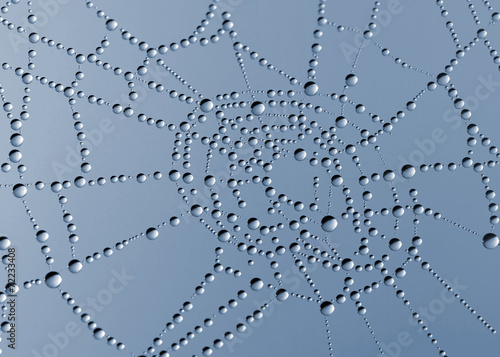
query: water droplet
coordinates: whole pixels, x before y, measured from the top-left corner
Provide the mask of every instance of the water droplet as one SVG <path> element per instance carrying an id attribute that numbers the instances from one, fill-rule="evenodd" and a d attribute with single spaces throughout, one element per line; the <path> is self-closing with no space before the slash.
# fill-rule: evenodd
<path id="1" fill-rule="evenodd" d="M 316 95 L 319 89 L 318 85 L 314 82 L 310 81 L 311 82 L 307 82 L 304 86 L 304 90 L 305 94 L 309 96 L 313 96 Z"/>
<path id="2" fill-rule="evenodd" d="M 261 290 L 264 286 L 264 284 L 262 280 L 258 278 L 255 278 L 251 280 L 250 285 L 251 289 L 255 291 L 257 291 Z"/>
<path id="3" fill-rule="evenodd" d="M 397 251 L 401 249 L 402 247 L 402 243 L 399 239 L 395 238 L 394 238 L 390 240 L 389 244 L 389 248 L 393 251 Z"/>
<path id="4" fill-rule="evenodd" d="M 108 19 L 106 23 L 106 28 L 110 31 L 114 31 L 118 26 L 118 22 L 112 19 Z"/>
<path id="5" fill-rule="evenodd" d="M 214 106 L 213 102 L 209 99 L 203 99 L 200 103 L 200 109 L 204 112 L 206 113 L 211 111 L 212 110 Z"/>
<path id="6" fill-rule="evenodd" d="M 416 169 L 411 165 L 407 164 L 408 165 L 404 165 L 401 170 L 401 173 L 404 178 L 408 179 L 412 178 L 415 174 L 416 173 Z"/>
<path id="7" fill-rule="evenodd" d="M 158 230 L 152 227 L 146 231 L 146 237 L 151 240 L 152 240 L 156 239 L 159 235 L 159 234 Z"/>
<path id="8" fill-rule="evenodd" d="M 45 281 L 46 285 L 50 288 L 55 288 L 59 287 L 62 282 L 62 278 L 60 274 L 56 272 L 52 271 L 53 272 L 49 272 L 45 277 Z"/>
<path id="9" fill-rule="evenodd" d="M 253 103 L 252 102 L 251 109 L 252 114 L 259 116 L 263 114 L 266 108 L 264 104 L 261 102 L 257 101 Z"/>
<path id="10" fill-rule="evenodd" d="M 346 85 L 351 87 L 356 85 L 358 81 L 358 77 L 354 74 L 348 74 L 345 79 Z"/>
<path id="11" fill-rule="evenodd" d="M 43 243 L 48 240 L 49 236 L 49 235 L 46 231 L 42 230 L 41 230 L 37 232 L 36 237 L 37 241 L 41 243 Z"/>
<path id="12" fill-rule="evenodd" d="M 344 128 L 348 124 L 348 120 L 343 116 L 338 116 L 335 121 L 335 125 L 339 128 Z"/>
<path id="13" fill-rule="evenodd" d="M 18 198 L 22 198 L 26 196 L 27 192 L 27 189 L 25 185 L 23 184 L 16 184 L 13 188 L 13 192 L 14 196 Z"/>
<path id="14" fill-rule="evenodd" d="M 227 242 L 229 240 L 231 236 L 229 232 L 225 230 L 221 230 L 218 234 L 218 240 L 222 242 Z"/>
<path id="15" fill-rule="evenodd" d="M 81 271 L 83 267 L 83 265 L 79 260 L 73 259 L 75 260 L 71 260 L 68 265 L 68 269 L 70 272 L 75 274 Z"/>
<path id="16" fill-rule="evenodd" d="M 24 73 L 22 76 L 22 80 L 24 84 L 30 84 L 33 80 L 34 78 L 32 74 L 28 73 Z"/>
<path id="17" fill-rule="evenodd" d="M 332 302 L 328 301 L 323 301 L 325 302 L 321 303 L 320 308 L 321 313 L 325 316 L 328 316 L 334 313 L 335 308 Z"/>
<path id="18" fill-rule="evenodd" d="M 437 77 L 437 83 L 442 86 L 443 86 L 447 85 L 450 81 L 450 76 L 446 73 L 442 72 L 444 73 L 440 73 Z"/>
<path id="19" fill-rule="evenodd" d="M 394 206 L 392 212 L 394 216 L 398 218 L 403 216 L 405 212 L 405 210 L 402 206 L 396 205 L 398 206 Z"/>
<path id="20" fill-rule="evenodd" d="M 352 270 L 354 267 L 354 263 L 351 259 L 347 258 L 345 258 L 344 260 L 343 258 L 341 265 L 343 270 L 348 271 Z"/>
<path id="21" fill-rule="evenodd" d="M 260 225 L 260 223 L 258 219 L 256 218 L 250 218 L 247 224 L 249 229 L 254 230 L 258 229 Z"/>
<path id="22" fill-rule="evenodd" d="M 100 328 L 95 328 L 93 332 L 93 335 L 95 339 L 99 340 L 105 337 L 106 335 L 105 331 Z"/>
<path id="23" fill-rule="evenodd" d="M 5 250 L 9 248 L 11 244 L 11 242 L 7 237 L 3 236 L 1 237 L 0 238 L 0 250 Z"/>
<path id="24" fill-rule="evenodd" d="M 343 178 L 339 175 L 334 175 L 331 180 L 332 185 L 336 187 L 340 187 L 343 183 Z"/>
<path id="25" fill-rule="evenodd" d="M 394 180 L 396 176 L 393 170 L 387 170 L 383 173 L 383 177 L 385 181 L 389 182 Z"/>
<path id="26" fill-rule="evenodd" d="M 483 244 L 485 248 L 489 249 L 493 249 L 497 247 L 499 245 L 500 241 L 497 235 L 493 233 L 488 233 L 484 235 L 483 240 Z"/>
<path id="27" fill-rule="evenodd" d="M 326 232 L 331 232 L 336 229 L 337 225 L 338 224 L 336 219 L 332 216 L 328 215 L 322 219 L 321 224 L 322 229 Z"/>
<path id="28" fill-rule="evenodd" d="M 289 293 L 284 289 L 278 289 L 276 293 L 276 297 L 278 301 L 282 302 L 287 300 L 289 296 Z"/>
<path id="29" fill-rule="evenodd" d="M 300 148 L 296 150 L 295 150 L 294 154 L 294 158 L 298 161 L 302 161 L 306 159 L 307 155 L 307 153 L 304 149 Z"/>
<path id="30" fill-rule="evenodd" d="M 193 205 L 191 208 L 191 213 L 194 217 L 198 217 L 202 215 L 203 211 L 203 207 L 202 207 L 199 205 Z"/>

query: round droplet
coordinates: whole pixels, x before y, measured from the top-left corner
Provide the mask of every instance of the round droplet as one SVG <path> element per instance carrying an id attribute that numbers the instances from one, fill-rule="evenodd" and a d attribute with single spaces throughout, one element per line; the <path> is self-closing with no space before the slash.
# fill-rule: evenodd
<path id="1" fill-rule="evenodd" d="M 332 314 L 334 312 L 335 308 L 332 302 L 328 301 L 324 301 L 320 306 L 320 310 L 321 312 L 324 316 L 328 316 Z"/>
<path id="2" fill-rule="evenodd" d="M 75 260 L 71 260 L 68 265 L 68 269 L 70 272 L 75 274 L 81 271 L 83 267 L 83 265 L 79 260 L 73 259 Z"/>
<path id="3" fill-rule="evenodd" d="M 333 216 L 327 215 L 322 219 L 321 224 L 322 229 L 326 232 L 332 232 L 337 226 L 337 221 Z"/>
<path id="4" fill-rule="evenodd" d="M 212 110 L 214 106 L 213 102 L 209 99 L 203 99 L 200 103 L 200 109 L 204 112 L 206 113 L 211 111 Z"/>
<path id="5" fill-rule="evenodd" d="M 204 180 L 205 184 L 207 187 L 211 187 L 215 185 L 216 183 L 216 178 L 210 175 L 208 176 L 206 176 Z"/>
<path id="6" fill-rule="evenodd" d="M 396 277 L 401 278 L 402 278 L 406 275 L 406 271 L 405 269 L 400 267 L 396 269 Z"/>
<path id="7" fill-rule="evenodd" d="M 22 76 L 22 80 L 24 84 L 30 84 L 33 80 L 34 78 L 32 74 L 28 73 L 24 73 Z"/>
<path id="8" fill-rule="evenodd" d="M 289 293 L 284 289 L 278 289 L 276 293 L 276 297 L 278 301 L 282 302 L 288 299 L 289 295 Z"/>
<path id="9" fill-rule="evenodd" d="M 499 238 L 496 234 L 492 233 L 488 233 L 484 235 L 483 239 L 483 243 L 484 247 L 488 249 L 492 249 L 496 248 L 499 244 L 500 242 Z"/>
<path id="10" fill-rule="evenodd" d="M 258 229 L 260 225 L 260 221 L 256 218 L 250 218 L 247 223 L 249 229 L 254 230 Z"/>
<path id="11" fill-rule="evenodd" d="M 339 128 L 344 128 L 348 124 L 348 120 L 343 116 L 338 116 L 335 121 L 335 125 Z"/>
<path id="12" fill-rule="evenodd" d="M 39 41 L 40 40 L 40 36 L 36 33 L 31 33 L 28 38 L 31 43 L 35 43 Z"/>
<path id="13" fill-rule="evenodd" d="M 181 176 L 180 172 L 176 170 L 173 170 L 169 172 L 169 178 L 171 181 L 175 181 L 179 180 Z"/>
<path id="14" fill-rule="evenodd" d="M 395 179 L 395 175 L 394 171 L 390 170 L 386 170 L 383 174 L 383 177 L 385 181 L 389 182 L 394 180 Z"/>
<path id="15" fill-rule="evenodd" d="M 118 22 L 112 19 L 108 19 L 106 23 L 106 28 L 110 31 L 114 31 L 118 26 Z"/>
<path id="16" fill-rule="evenodd" d="M 341 265 L 343 270 L 348 271 L 352 270 L 354 267 L 354 263 L 351 259 L 347 258 L 345 259 L 343 259 Z"/>
<path id="17" fill-rule="evenodd" d="M 477 31 L 477 35 L 479 39 L 483 39 L 486 38 L 487 34 L 487 31 L 484 29 L 480 29 Z"/>
<path id="18" fill-rule="evenodd" d="M 193 205 L 191 208 L 191 213 L 194 217 L 198 217 L 202 215 L 203 211 L 203 207 L 202 207 L 199 205 Z"/>
<path id="19" fill-rule="evenodd" d="M 442 86 L 443 86 L 447 85 L 450 81 L 450 76 L 446 73 L 442 72 L 444 73 L 440 73 L 437 77 L 437 83 Z"/>
<path id="20" fill-rule="evenodd" d="M 105 331 L 100 328 L 96 328 L 93 332 L 93 335 L 95 339 L 99 340 L 105 337 L 106 335 Z"/>
<path id="21" fill-rule="evenodd" d="M 264 284 L 262 280 L 258 278 L 255 278 L 251 280 L 250 285 L 251 289 L 255 291 L 258 291 L 262 289 L 264 285 Z"/>
<path id="22" fill-rule="evenodd" d="M 395 238 L 394 238 L 390 240 L 389 244 L 389 248 L 393 251 L 397 251 L 401 249 L 402 247 L 402 243 L 399 239 Z"/>
<path id="23" fill-rule="evenodd" d="M 345 81 L 347 86 L 354 86 L 356 85 L 358 81 L 358 77 L 354 74 L 350 74 L 346 76 Z"/>
<path id="24" fill-rule="evenodd" d="M 304 90 L 305 94 L 309 96 L 313 96 L 316 95 L 319 89 L 318 85 L 314 82 L 310 81 L 311 82 L 307 82 L 304 86 Z"/>
<path id="25" fill-rule="evenodd" d="M 405 212 L 405 210 L 402 206 L 396 205 L 398 206 L 394 206 L 392 212 L 394 216 L 398 218 L 403 216 Z"/>
<path id="26" fill-rule="evenodd" d="M 15 197 L 19 198 L 23 198 L 27 193 L 27 189 L 25 185 L 23 184 L 16 184 L 13 188 L 13 193 Z"/>
<path id="27" fill-rule="evenodd" d="M 416 173 L 416 169 L 411 165 L 407 164 L 408 165 L 404 165 L 401 170 L 401 173 L 404 178 L 408 179 L 412 178 L 415 174 Z"/>
<path id="28" fill-rule="evenodd" d="M 159 234 L 158 230 L 152 227 L 146 231 L 146 237 L 151 240 L 152 240 L 156 239 L 159 235 Z"/>
<path id="29" fill-rule="evenodd" d="M 294 154 L 294 158 L 298 161 L 302 161 L 306 159 L 307 155 L 307 153 L 304 149 L 300 148 L 296 150 L 295 150 Z"/>
<path id="30" fill-rule="evenodd" d="M 55 288 L 59 287 L 62 282 L 62 278 L 60 274 L 56 272 L 52 271 L 53 272 L 49 272 L 45 277 L 45 281 L 46 285 L 50 288 Z"/>
<path id="31" fill-rule="evenodd" d="M 49 235 L 46 231 L 42 230 L 41 230 L 37 232 L 36 237 L 37 241 L 41 243 L 42 243 L 48 240 L 49 236 Z"/>
<path id="32" fill-rule="evenodd" d="M 5 287 L 5 291 L 10 295 L 14 295 L 18 293 L 19 291 L 19 286 L 16 284 L 12 282 L 10 283 L 8 283 Z"/>
<path id="33" fill-rule="evenodd" d="M 334 175 L 331 180 L 333 186 L 338 187 L 340 187 L 341 186 L 343 182 L 343 178 L 339 175 Z"/>
<path id="34" fill-rule="evenodd" d="M 225 230 L 221 230 L 218 234 L 218 240 L 222 242 L 227 242 L 229 240 L 231 236 L 229 232 Z"/>
<path id="35" fill-rule="evenodd" d="M 13 163 L 17 163 L 21 160 L 23 155 L 22 154 L 19 150 L 12 150 L 9 154 L 9 160 L 13 162 Z"/>
<path id="36" fill-rule="evenodd" d="M 252 102 L 251 109 L 252 114 L 257 115 L 262 115 L 264 112 L 266 108 L 264 104 L 261 102 L 257 101 L 253 103 Z"/>
<path id="37" fill-rule="evenodd" d="M 0 238 L 0 250 L 5 250 L 9 248 L 11 244 L 11 242 L 7 237 L 3 236 L 1 237 Z"/>

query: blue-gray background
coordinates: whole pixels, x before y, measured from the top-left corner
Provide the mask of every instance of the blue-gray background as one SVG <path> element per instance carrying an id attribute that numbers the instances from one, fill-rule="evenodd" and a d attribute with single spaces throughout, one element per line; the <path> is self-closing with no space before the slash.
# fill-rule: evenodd
<path id="1" fill-rule="evenodd" d="M 37 223 L 50 234 L 50 254 L 63 278 L 62 291 L 68 291 L 78 306 L 103 294 L 117 273 L 129 276 L 118 293 L 113 293 L 92 320 L 127 347 L 122 352 L 96 339 L 57 291 L 42 284 L 19 292 L 16 351 L 9 349 L 3 333 L 0 346 L 5 356 L 117 356 L 143 353 L 213 267 L 217 245 L 225 248 L 220 263 L 243 271 L 238 279 L 221 272 L 193 302 L 194 308 L 184 314 L 184 321 L 166 336 L 157 351 L 170 346 L 214 314 L 214 324 L 172 355 L 187 356 L 202 355 L 202 349 L 220 338 L 275 295 L 272 290 L 250 291 L 249 280 L 255 276 L 275 285 L 267 258 L 238 252 L 233 246 L 221 244 L 196 218 L 190 216 L 175 183 L 168 180 L 175 132 L 137 121 L 139 112 L 178 126 L 197 105 L 187 105 L 137 83 L 139 98 L 132 106 L 136 113 L 130 118 L 113 114 L 108 106 L 90 105 L 86 99 L 78 99 L 74 109 L 81 113 L 86 132 L 95 135 L 88 161 L 93 165 L 87 179 L 107 178 L 106 185 L 62 190 L 68 201 L 64 208 L 73 215 L 80 241 L 76 244 L 76 257 L 82 259 L 166 221 L 157 240 L 138 239 L 122 250 L 85 266 L 79 274 L 69 273 L 70 246 L 60 204 L 48 186 L 39 192 L 31 186 L 25 199 Z M 452 221 L 479 233 L 479 237 L 444 221 L 424 216 L 418 229 L 425 242 L 418 251 L 494 328 L 500 325 L 498 302 L 498 250 L 485 250 L 480 237 L 491 230 L 484 187 L 478 174 L 464 168 L 454 171 L 419 173 L 410 181 L 400 180 L 396 185 L 402 198 L 412 186 L 418 189 L 420 202 Z M 146 55 L 121 38 L 119 31 L 107 32 L 104 21 L 82 1 L 43 1 L 32 3 L 39 22 L 28 25 L 26 0 L 10 7 L 3 17 L 16 25 L 12 30 L 2 26 L 0 62 L 26 68 L 28 48 L 37 50 L 33 73 L 68 86 L 79 68 L 73 56 L 42 43 L 29 44 L 26 33 L 16 32 L 19 25 L 86 55 L 94 52 L 106 35 L 111 43 L 100 59 L 134 73 Z M 492 47 L 500 42 L 498 25 L 487 26 L 492 14 L 479 0 L 474 3 L 482 25 L 476 25 L 466 2 L 446 2 L 449 18 L 442 17 L 436 2 L 381 1 L 375 41 L 409 64 L 435 76 L 455 57 L 456 49 L 445 23 L 452 20 L 461 43 L 467 44 L 481 27 L 487 27 Z M 213 34 L 221 27 L 222 12 L 229 11 L 239 40 L 277 67 L 305 84 L 318 15 L 318 1 L 221 0 L 205 32 L 199 38 Z M 349 299 L 329 317 L 334 356 L 378 356 L 374 335 L 388 356 L 438 356 L 438 351 L 410 320 L 411 315 L 391 287 L 382 287 L 362 299 L 373 336 Z M 404 163 L 459 163 L 467 154 L 467 132 L 443 87 L 425 94 L 393 131 L 380 137 L 378 143 L 387 166 L 396 170 Z M 31 85 L 30 119 L 23 123 L 23 163 L 27 166 L 24 183 L 71 180 L 80 175 L 79 148 L 70 108 L 64 95 L 35 81 Z M 257 322 L 213 354 L 223 356 L 329 356 L 326 328 L 317 304 L 290 297 L 285 303 L 272 305 Z M 438 308 L 427 325 L 449 356 L 498 355 L 500 343 L 458 300 L 451 301 L 437 280 L 413 262 L 408 265 L 406 278 L 396 281 L 406 292 L 414 310 Z M 193 93 L 155 62 L 158 57 L 207 98 L 247 89 L 227 32 L 214 44 L 203 47 L 197 43 L 152 59 L 146 78 L 188 95 Z M 130 1 L 110 0 L 93 3 L 136 37 L 154 47 L 186 39 L 207 15 L 209 0 Z M 350 98 L 387 121 L 434 78 L 397 64 L 367 40 L 354 70 L 360 82 L 348 92 Z M 462 98 L 467 98 L 476 124 L 494 143 L 499 132 L 498 107 L 500 74 L 489 50 L 479 41 L 454 70 L 451 77 Z M 8 237 L 18 249 L 18 281 L 42 280 L 48 270 L 24 205 L 6 186 L 2 194 L 1 234 Z M 317 78 L 321 94 L 340 93 L 361 42 L 359 35 L 350 31 L 338 32 L 334 26 L 324 26 Z M 276 162 L 270 175 L 276 189 L 308 204 L 313 202 L 312 178 L 320 171 L 290 156 Z M 127 81 L 86 61 L 82 66 L 85 77 L 76 89 L 113 103 L 129 104 Z M 277 224 L 281 218 L 265 213 L 269 204 L 261 185 L 251 185 L 242 189 L 248 207 L 237 209 L 229 187 L 217 186 L 222 201 L 241 217 L 241 227 L 249 217 L 259 217 L 265 225 Z M 325 18 L 348 27 L 364 30 L 369 20 L 374 1 L 326 1 Z M 264 68 L 244 53 L 245 69 L 254 90 L 301 90 L 275 71 Z M 334 299 L 343 286 L 344 273 L 336 273 L 305 263 L 325 299 Z M 288 255 L 278 270 L 287 276 L 283 287 L 310 297 L 313 292 Z M 0 80 L 6 99 L 14 104 L 14 117 L 19 116 L 23 84 L 13 71 L 1 71 Z M 354 234 L 351 219 L 345 220 L 339 219 L 337 250 L 352 258 L 362 236 Z M 190 171 L 201 194 L 206 160 L 206 145 L 194 144 Z M 380 181 L 372 190 L 375 196 L 370 203 L 376 210 L 393 205 L 389 184 Z M 385 170 L 371 147 L 357 151 L 365 174 Z M 360 205 L 359 171 L 344 156 L 344 178 Z M 370 247 L 375 254 L 390 253 L 392 270 L 405 260 L 406 252 L 389 253 L 386 242 L 376 237 Z M 224 316 L 216 312 L 243 288 L 250 295 Z M 0 150 L 8 162 L 10 122 L 5 116 L 0 134 Z M 196 127 L 201 136 L 211 136 L 219 129 L 213 112 L 208 114 L 208 123 Z M 400 238 L 409 242 L 414 233 L 409 212 L 401 220 Z M 367 115 L 356 115 L 350 107 L 346 111 L 363 129 L 379 130 Z M 215 151 L 211 172 L 224 176 L 229 161 Z M 136 183 L 136 174 L 162 171 L 163 179 Z M 328 202 L 328 177 L 323 174 L 319 203 L 324 210 Z M 394 218 L 375 220 L 379 230 L 392 235 Z M 19 182 L 14 163 L 12 171 L 1 176 L 3 186 Z M 478 143 L 475 162 L 495 159 Z M 361 139 L 354 129 L 338 134 L 346 143 Z M 280 232 L 281 245 L 288 246 L 299 232 Z M 493 191 L 498 183 L 498 169 L 486 169 Z M 329 98 L 314 100 L 332 113 L 338 109 Z M 381 278 L 359 273 L 359 288 Z M 345 210 L 344 195 L 336 190 L 333 205 Z M 126 183 L 110 183 L 111 175 L 133 175 Z M 177 228 L 168 225 L 169 217 L 185 214 Z M 71 337 L 65 332 L 72 321 L 78 329 Z M 436 128 L 444 132 L 438 141 L 431 139 Z M 248 115 L 249 109 L 240 109 L 227 115 Z M 302 147 L 318 150 L 310 139 Z M 198 204 L 210 204 L 210 197 L 205 195 Z M 257 263 L 252 268 L 246 263 L 251 257 Z M 275 113 L 292 114 L 289 107 Z M 300 101 L 312 100 L 299 94 Z"/>

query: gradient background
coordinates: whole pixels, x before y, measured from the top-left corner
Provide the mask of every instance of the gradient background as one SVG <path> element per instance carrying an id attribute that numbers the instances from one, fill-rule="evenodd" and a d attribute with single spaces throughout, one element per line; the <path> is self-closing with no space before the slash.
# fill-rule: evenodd
<path id="1" fill-rule="evenodd" d="M 122 250 L 85 266 L 79 274 L 71 274 L 66 267 L 71 255 L 67 232 L 58 198 L 48 186 L 39 192 L 31 186 L 25 199 L 38 225 L 49 233 L 53 268 L 63 276 L 62 290 L 70 293 L 78 306 L 103 294 L 118 271 L 132 276 L 120 292 L 113 294 L 92 319 L 125 346 L 124 352 L 97 340 L 56 290 L 42 285 L 20 290 L 17 309 L 17 350 L 8 349 L 4 332 L 0 346 L 6 356 L 100 356 L 141 355 L 194 292 L 207 273 L 213 272 L 216 246 L 224 247 L 221 263 L 243 272 L 238 279 L 221 272 L 193 302 L 195 308 L 184 314 L 184 321 L 168 334 L 159 350 L 168 348 L 214 314 L 214 324 L 172 355 L 201 357 L 202 351 L 274 296 L 273 290 L 250 291 L 249 280 L 257 276 L 275 285 L 268 259 L 239 252 L 232 246 L 221 243 L 187 211 L 192 203 L 211 204 L 210 196 L 202 192 L 207 147 L 195 141 L 190 162 L 195 181 L 185 189 L 197 188 L 201 193 L 185 205 L 175 183 L 168 179 L 176 130 L 160 129 L 137 120 L 138 112 L 178 126 L 197 105 L 181 103 L 136 81 L 139 98 L 132 106 L 136 114 L 130 118 L 113 114 L 109 107 L 89 104 L 86 99 L 78 99 L 74 109 L 81 113 L 86 132 L 95 134 L 88 160 L 93 167 L 86 180 L 106 177 L 107 185 L 62 190 L 68 201 L 64 208 L 73 215 L 80 241 L 75 245 L 78 260 L 146 231 L 150 227 L 167 222 L 154 242 L 141 237 Z M 387 121 L 449 64 L 457 52 L 445 23 L 451 20 L 463 45 L 473 40 L 479 27 L 486 28 L 493 48 L 500 43 L 498 24 L 487 27 L 492 14 L 479 0 L 475 4 L 482 25 L 476 25 L 465 2 L 445 2 L 449 17 L 443 18 L 433 2 L 381 1 L 376 41 L 409 64 L 430 74 L 404 69 L 382 54 L 372 41 L 366 41 L 355 70 L 360 82 L 347 95 Z M 422 217 L 417 233 L 425 240 L 418 253 L 469 302 L 494 328 L 500 325 L 498 302 L 498 250 L 485 250 L 480 238 L 492 229 L 481 177 L 471 169 L 460 168 L 450 173 L 446 168 L 441 172 L 417 173 L 411 181 L 399 179 L 396 185 L 403 203 L 409 204 L 408 189 L 417 188 L 419 203 L 480 234 L 476 235 L 432 217 Z M 104 21 L 82 1 L 35 1 L 32 7 L 39 23 L 28 25 L 26 0 L 11 6 L 2 17 L 15 24 L 14 30 L 2 27 L 0 58 L 12 66 L 26 68 L 28 48 L 37 50 L 32 73 L 68 86 L 79 66 L 65 51 L 39 43 L 31 45 L 15 27 L 22 26 L 84 54 L 93 53 L 106 35 L 110 42 L 100 59 L 134 72 L 146 55 L 121 38 L 119 31 L 107 32 Z M 229 11 L 239 40 L 276 66 L 305 84 L 318 15 L 318 1 L 221 0 L 210 24 L 199 38 L 212 36 L 220 27 L 222 11 Z M 404 163 L 459 163 L 467 155 L 466 130 L 444 88 L 426 93 L 397 125 L 391 135 L 383 134 L 377 142 L 387 166 L 396 170 Z M 23 183 L 71 180 L 82 174 L 72 155 L 79 149 L 70 108 L 64 95 L 35 81 L 31 85 L 30 120 L 23 122 L 23 162 L 27 167 Z M 263 317 L 213 354 L 223 356 L 329 356 L 325 325 L 318 305 L 290 297 L 284 304 L 272 304 Z M 439 282 L 413 262 L 408 265 L 406 278 L 396 280 L 416 311 L 444 305 L 427 325 L 449 356 L 493 356 L 500 353 L 500 342 L 457 300 L 451 301 Z M 145 78 L 191 96 L 189 90 L 154 62 L 160 57 L 204 97 L 247 90 L 229 37 L 226 32 L 217 43 L 203 47 L 197 43 L 151 60 Z M 177 42 L 190 36 L 208 11 L 208 0 L 130 1 L 107 0 L 93 3 L 149 47 Z M 438 356 L 438 351 L 411 321 L 410 313 L 391 287 L 384 286 L 361 298 L 376 337 L 388 356 Z M 481 39 L 452 72 L 452 81 L 473 112 L 472 120 L 496 144 L 500 72 Z M 11 185 L 20 181 L 14 163 L 11 172 L 1 174 L 1 235 L 7 236 L 18 249 L 18 282 L 42 279 L 49 270 L 22 201 L 13 196 Z M 321 94 L 340 93 L 360 42 L 359 36 L 349 31 L 339 32 L 333 27 L 324 25 L 317 79 Z M 350 298 L 329 317 L 334 356 L 378 356 L 379 350 Z M 287 157 L 276 161 L 270 175 L 276 190 L 304 203 L 314 202 L 313 176 L 320 176 L 319 205 L 326 210 L 330 180 L 323 170 Z M 228 186 L 216 186 L 225 211 L 237 213 L 244 233 L 249 217 L 257 217 L 268 226 L 285 220 L 277 214 L 271 216 L 266 213 L 269 203 L 262 186 L 251 184 L 241 189 L 248 206 L 240 210 Z M 126 80 L 87 62 L 81 66 L 85 76 L 76 89 L 114 103 L 130 104 Z M 369 22 L 373 1 L 326 1 L 325 17 L 344 26 L 364 30 Z M 332 211 L 340 222 L 334 237 L 338 251 L 364 265 L 369 258 L 352 256 L 364 234 L 354 234 L 351 219 L 341 220 L 345 197 L 338 188 L 333 195 Z M 245 68 L 253 90 L 303 90 L 275 72 L 259 65 L 244 53 Z M 304 262 L 325 299 L 334 299 L 341 291 L 346 273 L 335 273 Z M 285 289 L 309 296 L 314 294 L 288 253 L 278 259 Z M 19 116 L 24 84 L 12 71 L 0 71 L 4 98 L 14 104 L 13 117 Z M 359 173 L 347 155 L 341 154 L 344 181 L 351 189 L 357 210 L 363 209 Z M 383 181 L 368 185 L 375 197 L 368 203 L 374 210 L 393 206 L 391 187 Z M 370 238 L 372 254 L 389 254 L 388 270 L 394 269 L 408 257 L 406 251 L 390 252 L 385 240 Z M 357 151 L 364 173 L 384 172 L 372 145 Z M 134 178 L 113 185 L 109 179 L 112 175 L 135 175 L 161 171 L 164 178 L 139 184 Z M 210 173 L 227 178 L 228 158 L 214 152 Z M 0 150 L 8 163 L 10 122 L 5 115 L 0 132 Z M 372 132 L 379 129 L 366 114 L 358 115 L 349 107 L 345 116 Z M 408 243 L 413 235 L 412 215 L 408 211 L 400 222 L 399 238 Z M 244 288 L 249 296 L 223 316 L 216 311 Z M 394 218 L 390 216 L 374 218 L 374 226 L 390 237 L 394 232 Z M 213 111 L 205 124 L 196 126 L 200 136 L 212 136 L 219 129 Z M 379 272 L 352 274 L 358 288 L 382 278 Z M 495 160 L 480 143 L 474 149 L 474 161 Z M 338 102 L 314 96 L 315 104 L 338 113 Z M 348 128 L 338 134 L 345 142 L 360 141 L 359 132 Z M 298 233 L 285 229 L 276 234 L 286 248 Z M 491 180 L 489 187 L 496 191 L 499 174 L 497 168 L 484 168 Z M 310 138 L 287 149 L 320 150 Z M 333 124 L 332 117 L 310 113 L 307 117 L 329 127 Z M 423 149 L 436 129 L 442 130 L 441 140 Z M 249 115 L 249 107 L 228 111 L 227 116 Z M 177 228 L 168 225 L 169 217 L 185 214 Z M 78 327 L 75 336 L 61 337 L 68 325 Z M 293 108 L 275 108 L 275 114 L 294 114 Z M 322 215 L 306 210 L 302 213 L 319 221 Z M 247 147 L 238 156 L 247 159 L 253 154 Z M 215 230 L 215 221 L 205 212 L 204 217 Z M 295 100 L 313 101 L 299 92 Z M 267 235 L 264 246 L 275 250 Z M 237 140 L 240 136 L 236 130 L 228 135 Z M 287 123 L 268 117 L 278 125 Z M 182 159 L 174 165 L 180 171 Z M 496 84 L 485 88 L 485 81 Z M 246 262 L 255 259 L 252 268 Z"/>

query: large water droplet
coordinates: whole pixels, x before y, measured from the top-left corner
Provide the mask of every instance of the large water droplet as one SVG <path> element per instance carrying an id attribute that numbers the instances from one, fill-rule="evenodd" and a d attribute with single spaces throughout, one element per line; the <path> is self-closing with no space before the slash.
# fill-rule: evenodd
<path id="1" fill-rule="evenodd" d="M 204 112 L 206 113 L 211 111 L 212 110 L 214 106 L 213 102 L 209 99 L 203 99 L 200 103 L 200 109 Z"/>
<path id="2" fill-rule="evenodd" d="M 334 312 L 335 308 L 332 302 L 328 301 L 324 301 L 320 306 L 320 310 L 321 312 L 324 316 L 328 316 L 332 314 Z"/>
<path id="3" fill-rule="evenodd" d="M 45 277 L 45 281 L 46 285 L 50 288 L 55 288 L 59 287 L 62 282 L 62 278 L 60 274 L 52 271 L 53 272 L 49 272 Z"/>
<path id="4" fill-rule="evenodd" d="M 497 247 L 499 245 L 500 241 L 497 235 L 493 233 L 488 233 L 484 235 L 483 240 L 483 244 L 485 248 L 489 249 L 493 249 Z"/>
<path id="5" fill-rule="evenodd" d="M 108 19 L 106 23 L 106 28 L 110 31 L 114 31 L 118 26 L 118 22 L 112 19 Z"/>
<path id="6" fill-rule="evenodd" d="M 79 260 L 73 259 L 75 260 L 71 260 L 68 265 L 68 269 L 70 272 L 75 274 L 81 271 L 83 267 L 83 265 Z"/>
<path id="7" fill-rule="evenodd" d="M 15 197 L 19 198 L 23 198 L 27 193 L 27 189 L 25 185 L 23 184 L 16 184 L 13 188 L 13 193 Z"/>
<path id="8" fill-rule="evenodd" d="M 255 291 L 258 291 L 262 289 L 264 285 L 264 284 L 262 280 L 258 278 L 255 278 L 251 280 L 250 285 L 251 289 Z"/>
<path id="9" fill-rule="evenodd" d="M 408 179 L 412 178 L 415 174 L 416 173 L 416 169 L 411 165 L 407 164 L 408 165 L 404 165 L 401 170 L 401 173 L 404 178 Z"/>
<path id="10" fill-rule="evenodd" d="M 398 239 L 396 238 L 394 238 L 390 240 L 389 244 L 389 248 L 394 251 L 400 250 L 402 246 L 402 242 Z"/>
<path id="11" fill-rule="evenodd" d="M 251 109 L 252 114 L 257 115 L 259 115 L 258 116 L 263 114 L 266 108 L 264 104 L 261 102 L 257 101 L 253 103 L 252 102 Z"/>
<path id="12" fill-rule="evenodd" d="M 146 231 L 146 237 L 151 240 L 152 240 L 156 239 L 159 235 L 159 234 L 158 230 L 152 227 Z"/>
<path id="13" fill-rule="evenodd" d="M 337 226 L 337 221 L 333 216 L 327 215 L 322 219 L 321 224 L 322 229 L 326 232 L 332 232 Z"/>
<path id="14" fill-rule="evenodd" d="M 7 237 L 3 236 L 1 237 L 0 238 L 0 250 L 5 250 L 9 248 L 11 244 L 11 242 Z"/>
<path id="15" fill-rule="evenodd" d="M 282 302 L 288 299 L 289 295 L 289 293 L 284 289 L 278 289 L 276 293 L 276 297 L 278 301 Z"/>
<path id="16" fill-rule="evenodd" d="M 356 85 L 358 81 L 358 77 L 354 74 L 350 74 L 346 76 L 345 81 L 347 86 L 354 86 Z"/>
<path id="17" fill-rule="evenodd" d="M 438 74 L 437 79 L 437 83 L 442 86 L 443 86 L 447 85 L 450 81 L 450 76 L 446 73 L 443 72 L 443 73 Z"/>
<path id="18" fill-rule="evenodd" d="M 305 94 L 309 96 L 313 96 L 316 95 L 319 89 L 318 85 L 314 82 L 310 81 L 312 82 L 307 82 L 304 86 L 304 90 Z"/>
<path id="19" fill-rule="evenodd" d="M 307 156 L 307 152 L 304 149 L 300 148 L 296 150 L 295 150 L 294 154 L 294 158 L 299 161 L 301 161 L 305 160 Z"/>

